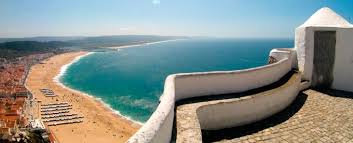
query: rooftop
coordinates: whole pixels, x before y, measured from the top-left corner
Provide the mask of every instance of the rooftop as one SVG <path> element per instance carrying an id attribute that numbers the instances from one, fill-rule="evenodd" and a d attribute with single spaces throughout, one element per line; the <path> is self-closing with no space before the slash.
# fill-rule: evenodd
<path id="1" fill-rule="evenodd" d="M 325 8 L 322 8 L 316 12 L 302 25 L 299 27 L 321 26 L 332 27 L 352 27 L 352 25 L 341 16 L 329 8 L 327 7 L 323 7 Z"/>

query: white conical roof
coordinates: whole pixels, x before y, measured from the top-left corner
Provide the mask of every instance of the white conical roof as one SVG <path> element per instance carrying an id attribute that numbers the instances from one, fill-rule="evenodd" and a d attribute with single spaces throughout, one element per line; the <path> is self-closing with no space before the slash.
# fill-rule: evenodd
<path id="1" fill-rule="evenodd" d="M 341 16 L 329 8 L 327 7 L 325 7 L 320 9 L 316 12 L 302 25 L 299 27 L 308 27 L 315 26 L 339 27 L 352 27 L 352 25 Z"/>

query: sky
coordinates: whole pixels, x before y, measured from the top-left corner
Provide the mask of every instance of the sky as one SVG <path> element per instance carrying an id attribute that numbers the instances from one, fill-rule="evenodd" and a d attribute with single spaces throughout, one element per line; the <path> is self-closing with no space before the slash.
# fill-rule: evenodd
<path id="1" fill-rule="evenodd" d="M 294 29 L 303 23 L 317 10 L 325 6 L 329 7 L 348 20 L 353 24 L 353 0 L 0 0 L 0 37 L 23 37 L 46 36 L 90 36 L 113 35 L 159 35 L 225 37 L 248 38 L 289 38 L 294 37 Z"/>

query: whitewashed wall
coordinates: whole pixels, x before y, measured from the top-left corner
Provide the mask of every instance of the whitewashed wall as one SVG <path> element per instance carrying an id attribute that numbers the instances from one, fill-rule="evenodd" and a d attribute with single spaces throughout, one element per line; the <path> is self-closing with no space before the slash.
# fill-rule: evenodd
<path id="1" fill-rule="evenodd" d="M 226 102 L 208 105 L 203 106 L 197 109 L 197 113 L 201 128 L 209 130 L 214 130 L 239 126 L 258 121 L 266 118 L 282 110 L 292 103 L 298 94 L 300 86 L 301 79 L 299 74 L 295 74 L 294 79 L 290 82 L 278 88 L 258 94 L 252 96 L 248 96 L 243 98 L 239 98 L 238 101 L 232 102 Z"/>
<path id="2" fill-rule="evenodd" d="M 165 83 L 164 92 L 160 99 L 160 103 L 155 111 L 147 122 L 141 127 L 139 131 L 128 140 L 129 143 L 162 143 L 169 142 L 171 139 L 173 124 L 175 101 L 186 98 L 203 96 L 208 95 L 214 95 L 228 93 L 240 92 L 264 86 L 272 83 L 278 80 L 291 70 L 291 61 L 289 58 L 285 58 L 276 63 L 260 67 L 250 69 L 233 71 L 206 72 L 196 73 L 189 73 L 177 74 L 168 76 Z"/>
<path id="3" fill-rule="evenodd" d="M 165 143 L 170 142 L 172 134 L 174 116 L 175 94 L 175 75 L 171 75 L 166 78 L 163 95 L 161 96 L 160 103 L 157 108 L 155 112 L 153 113 L 149 119 L 127 142 L 130 143 Z"/>
<path id="4" fill-rule="evenodd" d="M 353 28 L 339 28 L 338 30 L 337 28 L 336 39 L 336 45 L 335 60 L 333 73 L 334 77 L 334 80 L 332 84 L 332 88 L 340 90 L 343 90 L 353 92 Z"/>
<path id="5" fill-rule="evenodd" d="M 230 93 L 234 93 L 246 91 L 252 89 L 258 88 L 272 83 L 278 80 L 291 70 L 291 61 L 287 58 L 276 63 L 256 68 L 246 69 L 247 70 L 231 71 L 208 72 L 177 74 L 175 80 L 175 90 L 176 100 L 184 99 L 193 97 L 197 97 L 211 95 L 216 95 Z"/>
<path id="6" fill-rule="evenodd" d="M 297 58 L 299 71 L 302 73 L 302 79 L 305 80 L 311 81 L 313 66 L 313 49 L 309 49 L 312 48 L 314 48 L 313 46 L 311 47 L 311 45 L 314 45 L 314 39 L 310 38 L 313 37 L 314 37 L 313 32 L 307 32 L 311 30 L 306 27 L 298 27 L 295 32 L 295 49 L 297 52 Z"/>
<path id="7" fill-rule="evenodd" d="M 294 69 L 298 69 L 298 68 L 297 51 L 293 48 L 279 48 L 275 49 L 272 49 L 270 52 L 270 57 L 272 57 L 276 59 L 278 61 L 283 59 L 288 58 L 292 61 L 291 64 L 291 68 Z"/>

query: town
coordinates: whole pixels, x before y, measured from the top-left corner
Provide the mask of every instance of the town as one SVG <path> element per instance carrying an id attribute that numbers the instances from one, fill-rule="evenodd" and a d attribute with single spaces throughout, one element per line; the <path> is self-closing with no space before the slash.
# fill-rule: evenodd
<path id="1" fill-rule="evenodd" d="M 50 134 L 50 131 L 46 130 L 45 126 L 32 126 L 36 125 L 35 121 L 33 117 L 33 107 L 36 101 L 31 94 L 26 88 L 25 83 L 26 78 L 31 66 L 35 64 L 39 63 L 43 60 L 54 55 L 54 53 L 42 53 L 38 54 L 34 54 L 28 55 L 21 57 L 17 57 L 12 59 L 0 58 L 0 142 L 23 142 L 27 140 L 42 140 L 46 142 L 54 142 L 55 140 L 54 136 Z"/>

